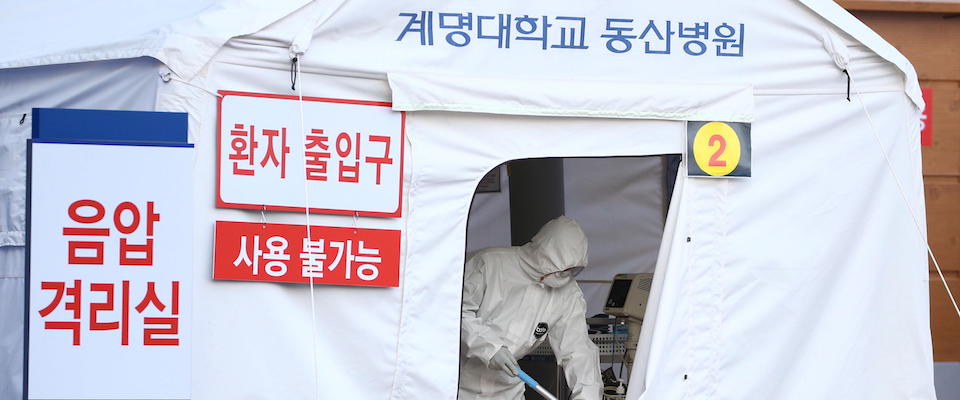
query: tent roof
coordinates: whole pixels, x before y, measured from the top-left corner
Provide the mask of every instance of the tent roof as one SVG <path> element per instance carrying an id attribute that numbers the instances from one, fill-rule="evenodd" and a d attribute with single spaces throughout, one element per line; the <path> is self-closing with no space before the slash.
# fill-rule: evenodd
<path id="1" fill-rule="evenodd" d="M 26 2 L 8 3 L 0 19 L 0 36 L 17 40 L 5 40 L 0 46 L 0 69 L 149 56 L 158 59 L 183 78 L 190 79 L 206 64 L 226 41 L 233 37 L 256 32 L 307 4 L 309 0 L 278 0 L 272 1 L 242 0 L 183 0 L 132 2 L 117 0 L 95 0 L 80 2 L 64 2 L 48 0 L 38 0 Z"/>
<path id="2" fill-rule="evenodd" d="M 7 6 L 0 27 L 0 36 L 20 38 L 0 44 L 0 69 L 148 56 L 160 60 L 183 79 L 191 79 L 229 39 L 264 31 L 268 38 L 299 49 L 309 46 L 310 34 L 341 8 L 346 1 L 277 0 L 268 2 L 255 0 L 183 0 L 139 2 L 135 5 L 119 0 L 96 0 L 80 3 L 66 3 L 47 0 L 38 0 Z M 907 59 L 892 46 L 834 2 L 827 0 L 796 0 L 898 68 L 904 73 L 905 92 L 919 108 L 923 104 L 915 71 Z M 51 26 L 75 28 L 66 36 L 63 29 L 50 29 Z"/>
<path id="3" fill-rule="evenodd" d="M 833 1 L 827 0 L 798 0 L 803 4 L 837 27 L 848 34 L 881 57 L 897 66 L 904 73 L 905 89 L 906 93 L 918 108 L 923 109 L 924 105 L 915 69 L 906 57 L 876 33 Z"/>

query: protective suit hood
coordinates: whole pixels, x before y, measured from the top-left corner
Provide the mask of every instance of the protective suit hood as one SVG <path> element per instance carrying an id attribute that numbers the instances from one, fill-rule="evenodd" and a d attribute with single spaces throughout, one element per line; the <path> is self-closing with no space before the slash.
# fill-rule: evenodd
<path id="1" fill-rule="evenodd" d="M 527 273 L 532 279 L 537 280 L 545 274 L 562 271 L 572 267 L 587 266 L 587 238 L 576 221 L 566 216 L 561 216 L 546 223 L 532 239 L 531 241 L 520 248 L 520 255 Z"/>

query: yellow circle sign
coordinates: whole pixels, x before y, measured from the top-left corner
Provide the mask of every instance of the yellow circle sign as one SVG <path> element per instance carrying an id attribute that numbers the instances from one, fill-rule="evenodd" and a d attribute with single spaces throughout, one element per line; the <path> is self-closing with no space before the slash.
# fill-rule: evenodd
<path id="1" fill-rule="evenodd" d="M 712 176 L 724 176 L 732 172 L 739 164 L 741 157 L 741 144 L 737 134 L 733 128 L 724 122 L 709 122 L 701 127 L 696 133 L 693 142 L 694 159 L 701 170 Z"/>

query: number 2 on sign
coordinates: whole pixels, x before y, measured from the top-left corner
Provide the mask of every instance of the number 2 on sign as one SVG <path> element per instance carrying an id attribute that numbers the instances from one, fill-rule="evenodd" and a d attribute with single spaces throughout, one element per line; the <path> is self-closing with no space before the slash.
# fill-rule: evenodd
<path id="1" fill-rule="evenodd" d="M 702 126 L 697 132 L 694 138 L 693 145 L 694 158 L 700 169 L 712 176 L 724 176 L 729 174 L 739 165 L 741 154 L 741 143 L 734 129 L 726 123 L 720 122 L 711 122 Z"/>
<path id="2" fill-rule="evenodd" d="M 722 135 L 714 135 L 710 137 L 709 144 L 710 147 L 713 147 L 715 143 L 719 143 L 719 147 L 710 158 L 708 165 L 712 167 L 726 167 L 727 163 L 725 160 L 720 160 L 719 157 L 724 153 L 726 146 L 726 142 Z"/>

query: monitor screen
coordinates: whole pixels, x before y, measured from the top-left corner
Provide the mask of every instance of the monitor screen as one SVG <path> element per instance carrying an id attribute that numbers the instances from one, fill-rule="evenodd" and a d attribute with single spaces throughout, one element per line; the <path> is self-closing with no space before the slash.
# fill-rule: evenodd
<path id="1" fill-rule="evenodd" d="M 610 308 L 621 308 L 625 305 L 630 288 L 632 284 L 632 279 L 615 279 L 612 285 L 605 307 Z"/>

